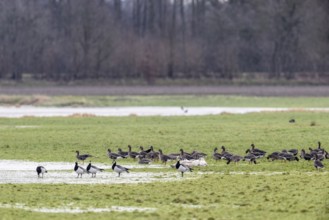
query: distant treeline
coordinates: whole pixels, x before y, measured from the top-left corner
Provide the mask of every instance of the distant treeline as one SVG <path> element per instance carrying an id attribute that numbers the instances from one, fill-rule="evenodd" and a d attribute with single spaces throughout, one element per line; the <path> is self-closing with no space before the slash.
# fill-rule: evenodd
<path id="1" fill-rule="evenodd" d="M 0 78 L 10 78 L 14 80 L 21 80 L 24 73 L 29 73 L 33 78 L 52 80 L 103 79 L 142 79 L 152 83 L 154 79 L 163 78 L 176 79 L 207 78 L 231 80 L 251 73 L 271 79 L 294 79 L 300 75 L 307 76 L 327 77 L 329 66 L 329 0 L 153 0 L 0 0 Z"/>

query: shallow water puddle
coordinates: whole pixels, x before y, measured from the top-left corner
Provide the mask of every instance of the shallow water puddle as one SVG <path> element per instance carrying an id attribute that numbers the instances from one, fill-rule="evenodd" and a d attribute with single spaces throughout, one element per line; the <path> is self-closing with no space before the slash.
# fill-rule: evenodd
<path id="1" fill-rule="evenodd" d="M 91 178 L 91 174 L 83 174 L 82 178 L 77 178 L 77 174 L 73 170 L 74 164 L 66 162 L 42 162 L 42 163 L 30 161 L 6 160 L 0 160 L 0 184 L 16 183 L 21 184 L 64 184 L 62 183 L 71 184 L 111 184 L 134 183 L 145 183 L 157 181 L 177 181 L 182 180 L 179 172 L 134 172 L 134 169 L 145 168 L 153 168 L 157 169 L 166 167 L 162 165 L 124 165 L 131 169 L 130 173 L 122 173 L 120 177 L 118 177 L 117 173 L 113 172 L 110 165 L 100 164 L 94 163 L 97 166 L 106 170 L 103 172 L 97 173 L 96 178 Z M 44 173 L 44 178 L 38 178 L 35 168 L 40 165 L 45 166 L 49 173 Z M 199 175 L 185 175 L 183 180 L 197 178 Z M 84 167 L 87 167 L 85 163 Z"/>
<path id="2" fill-rule="evenodd" d="M 48 171 L 53 170 L 73 170 L 74 166 L 74 162 L 37 162 L 33 161 L 15 160 L 0 160 L 0 166 L 2 170 L 31 170 L 35 171 L 36 167 L 41 165 L 45 167 Z M 132 164 L 123 165 L 129 169 L 133 169 L 150 168 L 159 169 L 166 168 L 165 166 L 161 165 L 154 164 L 148 165 Z M 112 170 L 111 169 L 112 164 L 95 163 L 92 164 L 100 168 Z M 85 167 L 89 164 L 87 162 L 84 164 L 79 164 L 79 166 Z"/>
<path id="3" fill-rule="evenodd" d="M 144 207 L 123 206 L 114 206 L 103 208 L 94 208 L 92 207 L 84 209 L 78 208 L 69 208 L 65 207 L 55 208 L 49 208 L 43 207 L 35 208 L 29 207 L 23 204 L 13 204 L 15 205 L 7 204 L 0 204 L 0 208 L 8 208 L 21 209 L 29 211 L 47 213 L 74 213 L 99 212 L 136 212 L 134 211 L 143 212 L 153 212 L 157 210 L 156 208 Z"/>

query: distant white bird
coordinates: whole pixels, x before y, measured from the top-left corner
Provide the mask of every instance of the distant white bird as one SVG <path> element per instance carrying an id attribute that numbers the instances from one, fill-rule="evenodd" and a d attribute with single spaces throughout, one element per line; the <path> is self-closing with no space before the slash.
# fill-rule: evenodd
<path id="1" fill-rule="evenodd" d="M 112 166 L 112 170 L 118 173 L 118 177 L 120 177 L 120 175 L 122 172 L 126 172 L 129 173 L 129 169 L 116 164 L 116 161 L 115 161 Z"/>
<path id="2" fill-rule="evenodd" d="M 103 170 L 105 169 L 101 169 L 95 166 L 91 165 L 91 162 L 90 162 L 87 167 L 87 169 L 86 167 L 87 173 L 91 173 L 92 174 L 92 178 L 95 177 L 96 177 L 96 173 L 99 172 L 105 171 Z"/>
<path id="3" fill-rule="evenodd" d="M 182 164 L 189 167 L 198 166 L 207 166 L 207 163 L 204 158 L 199 158 L 201 159 L 190 160 L 184 159 L 186 160 L 182 160 L 181 159 L 180 164 Z"/>
<path id="4" fill-rule="evenodd" d="M 38 175 L 39 178 L 41 173 L 42 176 L 41 177 L 43 178 L 44 173 L 47 173 L 47 169 L 46 171 L 45 167 L 41 166 L 38 166 L 36 169 L 36 171 Z"/>
<path id="5" fill-rule="evenodd" d="M 80 178 L 82 178 L 82 174 L 86 173 L 87 172 L 86 169 L 82 168 L 84 167 L 78 166 L 78 164 L 76 161 L 75 164 L 74 171 L 78 174 L 77 179 L 80 175 Z"/>
<path id="6" fill-rule="evenodd" d="M 175 166 L 177 170 L 179 170 L 181 172 L 182 178 L 185 171 L 186 173 L 187 171 L 192 172 L 192 168 L 189 167 L 180 163 L 180 161 L 177 161 L 176 166 Z"/>

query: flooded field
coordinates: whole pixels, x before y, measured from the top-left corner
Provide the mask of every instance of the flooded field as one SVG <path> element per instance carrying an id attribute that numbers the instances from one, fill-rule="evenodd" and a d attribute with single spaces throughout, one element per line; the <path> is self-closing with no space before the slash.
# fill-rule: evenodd
<path id="1" fill-rule="evenodd" d="M 74 163 L 62 162 L 45 162 L 41 163 L 30 161 L 8 160 L 0 160 L 0 167 L 2 167 L 0 174 L 0 184 L 14 183 L 23 184 L 63 184 L 61 183 L 70 184 L 111 184 L 134 183 L 145 183 L 157 181 L 176 181 L 181 179 L 179 172 L 164 172 L 160 171 L 154 172 L 144 172 L 140 171 L 134 172 L 134 169 L 138 170 L 146 167 L 159 170 L 159 169 L 169 168 L 162 165 L 149 165 L 145 166 L 141 165 L 123 165 L 132 171 L 129 173 L 122 173 L 120 177 L 117 176 L 117 173 L 113 172 L 110 165 L 94 163 L 95 166 L 106 169 L 102 172 L 97 173 L 96 178 L 91 178 L 91 174 L 84 173 L 81 178 L 77 178 L 77 174 L 73 171 Z M 44 173 L 44 178 L 38 178 L 35 168 L 40 165 L 45 166 L 49 173 Z M 197 178 L 197 175 L 186 175 L 186 179 L 193 178 Z M 86 167 L 87 164 L 80 166 Z"/>
<path id="2" fill-rule="evenodd" d="M 0 174 L 0 184 L 126 184 L 147 183 L 159 181 L 163 182 L 170 181 L 178 181 L 182 180 L 180 173 L 176 172 L 165 171 L 161 171 L 170 167 L 167 165 L 123 165 L 131 170 L 129 173 L 122 173 L 119 178 L 116 173 L 111 170 L 111 165 L 98 163 L 93 164 L 106 170 L 102 172 L 97 173 L 96 178 L 91 178 L 91 174 L 85 173 L 81 178 L 77 178 L 77 174 L 73 171 L 74 164 L 66 162 L 44 162 L 40 163 L 31 161 L 9 160 L 0 160 L 0 167 L 2 167 Z M 184 176 L 184 180 L 194 179 L 199 178 L 203 175 L 257 175 L 262 176 L 285 175 L 285 172 L 272 172 L 268 171 L 264 172 L 260 171 L 249 172 L 241 171 L 219 172 L 196 171 L 185 175 Z M 40 165 L 42 165 L 47 168 L 48 172 L 44 174 L 44 178 L 38 178 L 35 168 Z M 327 175 L 329 172 L 302 172 L 304 174 L 310 176 L 315 175 Z M 146 167 L 150 169 L 154 169 L 154 171 L 145 172 L 140 170 Z M 289 175 L 300 175 L 301 172 L 290 172 Z M 80 165 L 86 168 L 87 164 L 83 165 Z M 242 166 L 247 164 L 241 164 Z"/>
<path id="3" fill-rule="evenodd" d="M 26 117 L 30 116 L 37 117 L 71 116 L 77 115 L 102 116 L 189 116 L 212 115 L 216 115 L 225 113 L 238 114 L 242 114 L 260 112 L 271 112 L 294 111 L 315 111 L 328 112 L 329 108 L 288 108 L 244 107 L 191 107 L 187 108 L 173 107 L 114 107 L 92 108 L 83 108 L 65 107 L 61 108 L 49 107 L 41 107 L 24 106 L 20 107 L 0 107 L 0 117 L 13 118 Z"/>

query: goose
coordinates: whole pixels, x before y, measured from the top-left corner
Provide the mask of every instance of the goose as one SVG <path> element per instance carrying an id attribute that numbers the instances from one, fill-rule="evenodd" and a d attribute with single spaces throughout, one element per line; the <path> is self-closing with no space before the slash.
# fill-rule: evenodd
<path id="1" fill-rule="evenodd" d="M 321 148 L 321 143 L 322 142 L 318 141 L 318 148 L 316 149 L 321 150 L 323 150 L 323 148 Z"/>
<path id="2" fill-rule="evenodd" d="M 175 166 L 177 170 L 181 172 L 182 178 L 185 171 L 186 173 L 187 171 L 192 172 L 193 169 L 187 166 L 180 163 L 180 161 L 177 161 L 176 165 Z"/>
<path id="3" fill-rule="evenodd" d="M 255 152 L 265 155 L 266 153 L 266 151 L 261 150 L 257 148 L 255 148 L 255 146 L 252 142 L 251 147 L 251 149 L 250 149 L 252 153 L 256 153 Z"/>
<path id="4" fill-rule="evenodd" d="M 320 160 L 319 161 L 317 154 L 314 162 L 314 166 L 317 170 L 325 168 L 324 167 L 324 166 Z"/>
<path id="5" fill-rule="evenodd" d="M 95 177 L 96 177 L 96 173 L 99 172 L 105 171 L 103 170 L 105 169 L 101 169 L 93 165 L 91 165 L 91 162 L 90 162 L 87 167 L 87 169 L 86 167 L 87 173 L 91 173 L 92 174 L 92 178 Z"/>
<path id="6" fill-rule="evenodd" d="M 112 165 L 112 170 L 116 172 L 117 174 L 118 172 L 118 177 L 120 177 L 120 175 L 122 172 L 126 172 L 129 173 L 129 169 L 122 166 L 116 164 L 116 160 Z"/>
<path id="7" fill-rule="evenodd" d="M 92 155 L 88 154 L 86 154 L 80 155 L 79 151 L 76 151 L 77 155 L 76 156 L 77 159 L 83 161 L 84 164 L 84 160 L 85 160 L 90 157 L 94 157 Z"/>
<path id="8" fill-rule="evenodd" d="M 256 158 L 261 158 L 265 156 L 266 155 L 260 152 L 256 152 L 258 151 L 253 152 L 249 149 L 247 149 L 246 152 L 247 153 L 254 155 Z"/>
<path id="9" fill-rule="evenodd" d="M 118 154 L 111 152 L 111 149 L 108 149 L 107 152 L 108 157 L 114 161 L 115 160 L 121 158 L 126 158 Z"/>
<path id="10" fill-rule="evenodd" d="M 154 151 L 154 150 L 153 146 L 150 146 L 150 152 L 145 156 L 148 158 L 152 160 L 158 160 L 159 158 L 159 153 Z"/>
<path id="11" fill-rule="evenodd" d="M 222 158 L 221 159 L 229 160 L 229 159 L 234 155 L 226 151 L 226 149 L 223 145 L 221 148 L 222 148 L 222 153 L 221 151 Z"/>
<path id="12" fill-rule="evenodd" d="M 316 159 L 315 158 L 315 155 L 319 154 L 318 153 L 318 149 L 312 149 L 310 146 L 309 149 L 310 153 L 308 153 L 312 156 L 312 160 Z"/>
<path id="13" fill-rule="evenodd" d="M 222 158 L 222 154 L 221 154 L 217 152 L 218 150 L 217 146 L 216 148 L 215 146 L 213 153 L 214 151 L 213 155 L 213 159 L 216 160 L 216 161 L 221 159 Z"/>
<path id="14" fill-rule="evenodd" d="M 46 171 L 45 167 L 41 166 L 37 166 L 36 171 L 39 179 L 41 173 L 41 177 L 43 178 L 44 173 L 47 173 L 47 169 Z"/>
<path id="15" fill-rule="evenodd" d="M 137 157 L 141 158 L 145 158 L 148 154 L 149 153 L 153 150 L 150 148 L 148 150 L 144 150 L 143 146 L 140 146 L 140 149 L 139 156 Z"/>
<path id="16" fill-rule="evenodd" d="M 172 158 L 167 155 L 163 154 L 162 150 L 160 148 L 159 150 L 159 160 L 166 165 L 166 162 L 169 161 L 173 160 L 173 158 Z"/>
<path id="17" fill-rule="evenodd" d="M 180 150 L 180 158 L 181 160 L 185 159 L 189 160 L 194 159 L 193 156 L 190 156 L 192 155 L 183 151 L 185 150 L 181 149 Z"/>
<path id="18" fill-rule="evenodd" d="M 243 161 L 247 161 L 251 164 L 252 163 L 257 164 L 256 160 L 256 156 L 252 154 L 247 154 L 249 155 L 244 156 Z"/>
<path id="19" fill-rule="evenodd" d="M 80 175 L 80 178 L 82 178 L 82 174 L 86 173 L 87 172 L 86 169 L 82 168 L 84 167 L 78 166 L 78 162 L 75 162 L 75 164 L 74 171 L 78 174 L 77 179 Z"/>
<path id="20" fill-rule="evenodd" d="M 128 145 L 128 150 L 129 148 L 128 155 L 129 157 L 135 159 L 137 156 L 138 158 L 139 153 L 135 152 L 132 152 L 131 149 L 131 145 Z"/>
<path id="21" fill-rule="evenodd" d="M 236 155 L 235 155 L 231 156 L 231 157 L 227 159 L 227 164 L 231 164 L 229 163 L 232 161 L 236 163 L 238 163 L 241 159 L 242 161 L 243 157 Z"/>
<path id="22" fill-rule="evenodd" d="M 302 148 L 300 157 L 305 160 L 310 161 L 311 160 L 313 156 L 311 154 L 307 153 L 306 154 L 304 148 L 303 150 Z"/>
<path id="23" fill-rule="evenodd" d="M 123 150 L 120 148 L 118 148 L 118 154 L 121 156 L 126 158 L 127 156 L 128 158 L 128 152 L 121 151 Z"/>
<path id="24" fill-rule="evenodd" d="M 168 154 L 169 157 L 175 160 L 179 159 L 179 158 L 181 154 L 182 153 L 172 153 Z"/>
<path id="25" fill-rule="evenodd" d="M 294 155 L 295 156 L 297 156 L 298 152 L 298 149 L 290 149 L 288 150 L 284 150 L 288 153 L 290 153 Z M 282 152 L 284 151 L 283 149 Z"/>
<path id="26" fill-rule="evenodd" d="M 279 156 L 280 152 L 274 152 L 270 154 L 267 156 L 268 161 L 269 159 L 273 160 L 271 161 L 278 160 L 281 158 Z"/>
<path id="27" fill-rule="evenodd" d="M 299 161 L 298 157 L 295 156 L 289 153 L 282 152 L 278 154 L 279 159 L 281 159 L 287 161 L 295 161 L 293 160 Z"/>

